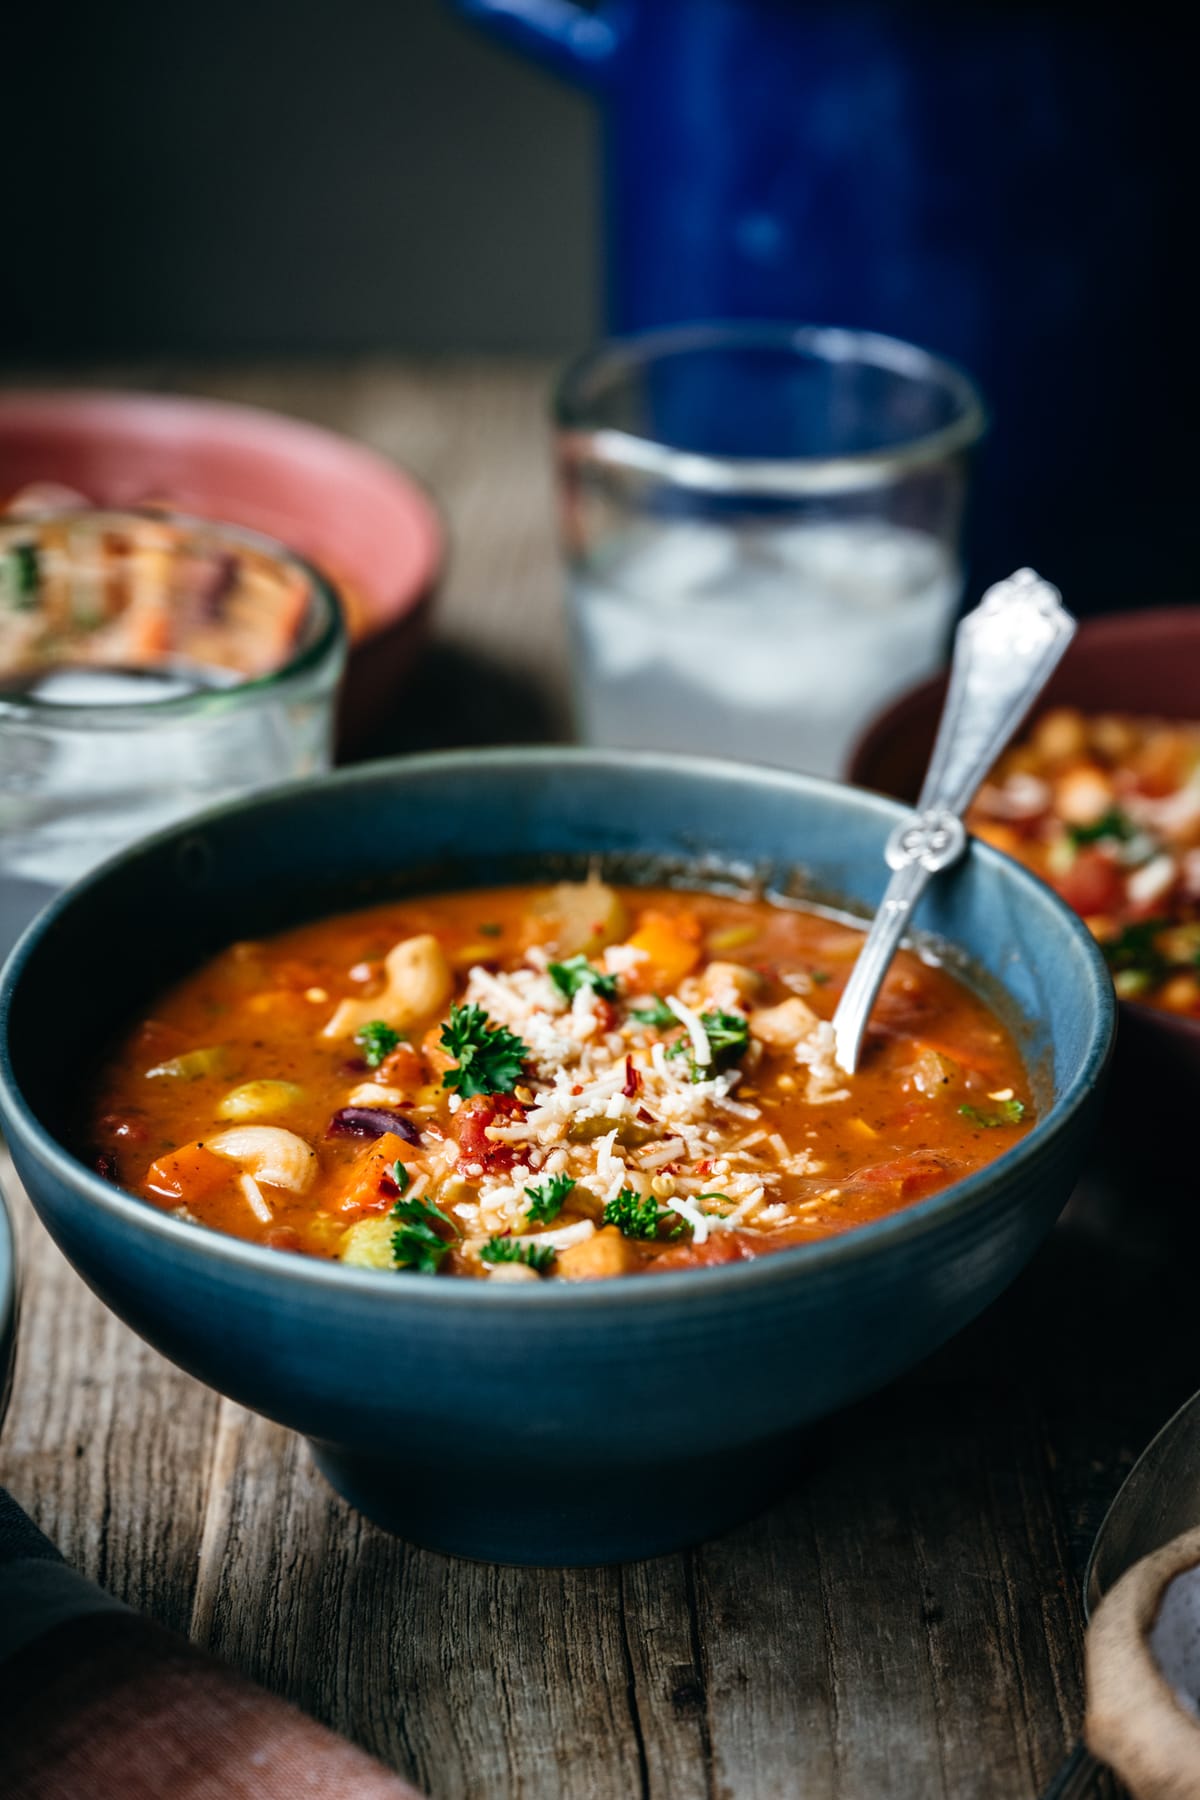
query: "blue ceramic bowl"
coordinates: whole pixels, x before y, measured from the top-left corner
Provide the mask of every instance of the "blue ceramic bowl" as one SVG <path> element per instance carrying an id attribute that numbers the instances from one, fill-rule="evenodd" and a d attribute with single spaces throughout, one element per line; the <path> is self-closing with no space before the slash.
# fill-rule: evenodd
<path id="1" fill-rule="evenodd" d="M 0 1423 L 3 1422 L 9 1396 L 16 1326 L 16 1290 L 15 1251 L 12 1230 L 3 1195 L 0 1192 Z"/>
<path id="2" fill-rule="evenodd" d="M 433 756 L 363 767 L 222 808 L 140 844 L 67 893 L 28 933 L 9 961 L 0 995 L 0 1111 L 18 1168 L 51 1235 L 98 1294 L 159 1351 L 221 1392 L 309 1437 L 318 1465 L 342 1495 L 382 1525 L 427 1546 L 484 1559 L 557 1565 L 621 1560 L 676 1549 L 746 1518 L 786 1485 L 804 1427 L 887 1382 L 960 1329 L 1012 1280 L 1061 1209 L 1079 1165 L 1115 1028 L 1112 985 L 1091 936 L 1048 890 L 1013 863 L 977 845 L 957 870 L 932 885 L 919 925 L 965 951 L 984 980 L 1029 1022 L 1027 1052 L 1043 1095 L 1036 1129 L 994 1165 L 931 1199 L 848 1235 L 717 1269 L 581 1284 L 508 1285 L 398 1277 L 276 1252 L 181 1222 L 108 1184 L 63 1148 L 75 1059 L 63 1050 L 100 1043 L 169 981 L 227 942 L 393 893 L 578 872 L 598 853 L 614 876 L 632 878 L 682 860 L 704 875 L 731 868 L 867 909 L 884 886 L 883 845 L 900 806 L 817 780 L 730 764 L 550 749 Z"/>

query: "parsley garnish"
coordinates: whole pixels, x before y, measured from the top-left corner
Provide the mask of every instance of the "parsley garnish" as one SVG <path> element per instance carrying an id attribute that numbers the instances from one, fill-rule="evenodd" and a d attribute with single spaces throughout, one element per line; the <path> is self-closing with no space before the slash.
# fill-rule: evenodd
<path id="1" fill-rule="evenodd" d="M 659 1029 L 666 1029 L 679 1024 L 677 1017 L 660 995 L 655 994 L 651 1006 L 631 1009 L 631 1016 L 643 1024 Z"/>
<path id="2" fill-rule="evenodd" d="M 404 1194 L 410 1183 L 409 1173 L 404 1163 L 398 1160 L 393 1163 L 391 1173 L 400 1195 Z"/>
<path id="3" fill-rule="evenodd" d="M 510 1092 L 519 1080 L 530 1051 L 521 1039 L 505 1027 L 492 1024 L 486 1011 L 475 1003 L 466 1006 L 452 1005 L 449 1020 L 442 1028 L 440 1042 L 446 1051 L 457 1058 L 457 1065 L 443 1074 L 443 1086 L 457 1090 L 462 1097 Z"/>
<path id="4" fill-rule="evenodd" d="M 690 1038 L 685 1035 L 676 1040 L 666 1052 L 669 1057 L 687 1054 L 693 1083 L 708 1079 L 710 1071 L 714 1072 L 739 1060 L 748 1048 L 749 1036 L 748 1020 L 739 1014 L 716 1011 L 705 1013 L 699 1016 L 711 1049 L 711 1062 L 707 1065 L 698 1065 L 691 1047 Z"/>
<path id="5" fill-rule="evenodd" d="M 627 1237 L 651 1240 L 658 1238 L 660 1225 L 666 1220 L 675 1220 L 674 1229 L 667 1234 L 671 1237 L 678 1237 L 684 1228 L 684 1222 L 668 1209 L 660 1208 L 653 1196 L 642 1197 L 633 1188 L 623 1188 L 619 1194 L 604 1206 L 603 1225 L 613 1225 Z"/>
<path id="6" fill-rule="evenodd" d="M 831 980 L 831 976 L 829 972 L 822 969 L 813 969 L 810 973 L 810 978 L 815 985 L 822 986 L 826 984 Z"/>
<path id="7" fill-rule="evenodd" d="M 40 581 L 39 551 L 33 544 L 22 544 L 11 547 L 0 566 L 3 570 L 4 578 L 3 584 L 11 596 L 11 604 L 18 609 L 27 609 L 34 604 Z"/>
<path id="8" fill-rule="evenodd" d="M 533 1269 L 539 1274 L 546 1274 L 555 1260 L 556 1251 L 553 1246 L 511 1237 L 493 1237 L 480 1250 L 481 1259 L 488 1264 L 520 1263 Z"/>
<path id="9" fill-rule="evenodd" d="M 985 1128 L 993 1128 L 1020 1123 L 1024 1115 L 1025 1107 L 1023 1102 L 1014 1097 L 999 1103 L 997 1111 L 993 1113 L 986 1113 L 968 1104 L 959 1105 L 959 1114 L 978 1126 Z"/>
<path id="10" fill-rule="evenodd" d="M 1127 816 L 1117 808 L 1112 808 L 1101 817 L 1090 824 L 1067 824 L 1066 835 L 1075 846 L 1080 847 L 1108 839 L 1128 842 L 1135 834 L 1135 828 Z"/>
<path id="11" fill-rule="evenodd" d="M 572 1000 L 581 987 L 590 987 L 603 998 L 615 1001 L 618 992 L 616 976 L 603 973 L 594 967 L 582 953 L 562 962 L 553 962 L 548 965 L 547 972 L 557 988 L 568 1001 Z"/>
<path id="12" fill-rule="evenodd" d="M 403 1039 L 401 1034 L 390 1027 L 383 1020 L 372 1020 L 365 1025 L 355 1034 L 354 1042 L 362 1051 L 368 1067 L 377 1069 Z"/>
<path id="13" fill-rule="evenodd" d="M 527 1186 L 524 1191 L 530 1202 L 527 1217 L 530 1221 L 549 1222 L 556 1218 L 576 1184 L 574 1179 L 564 1174 L 556 1174 L 539 1184 Z"/>
<path id="14" fill-rule="evenodd" d="M 400 1198 L 392 1208 L 390 1216 L 397 1221 L 399 1227 L 392 1236 L 393 1257 L 397 1267 L 424 1273 L 436 1273 L 450 1246 L 433 1227 L 431 1221 L 436 1220 L 454 1229 L 451 1221 L 433 1204 L 418 1198 L 407 1200 Z M 396 1164 L 392 1173 L 404 1168 L 402 1164 Z M 407 1171 L 403 1171 L 405 1178 L 403 1186 L 407 1186 Z"/>
<path id="15" fill-rule="evenodd" d="M 1133 968 L 1155 978 L 1167 967 L 1166 959 L 1158 949 L 1155 940 L 1159 932 L 1164 930 L 1168 922 L 1160 918 L 1130 923 L 1114 938 L 1102 944 L 1102 950 L 1110 969 L 1115 972 Z"/>
<path id="16" fill-rule="evenodd" d="M 482 936 L 492 938 L 501 936 L 504 928 L 500 923 L 492 922 L 484 922 L 477 926 L 478 933 Z"/>

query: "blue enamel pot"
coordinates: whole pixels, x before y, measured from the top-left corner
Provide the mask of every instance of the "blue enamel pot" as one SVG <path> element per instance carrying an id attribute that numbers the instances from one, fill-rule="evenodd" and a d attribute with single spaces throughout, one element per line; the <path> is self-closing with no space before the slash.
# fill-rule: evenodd
<path id="1" fill-rule="evenodd" d="M 1041 1103 L 1036 1128 L 991 1167 L 900 1213 L 840 1237 L 723 1268 L 579 1284 L 493 1285 L 359 1270 L 260 1247 L 183 1222 L 109 1185 L 65 1148 L 82 1047 L 101 1046 L 165 984 L 226 943 L 392 894 L 578 872 L 597 854 L 615 878 L 643 878 L 684 862 L 704 876 L 731 867 L 776 886 L 869 909 L 884 886 L 883 842 L 902 809 L 880 798 L 793 774 L 678 758 L 544 749 L 439 755 L 366 766 L 229 805 L 144 841 L 67 892 L 28 932 L 9 960 L 0 992 L 0 1115 L 21 1175 L 49 1232 L 103 1301 L 164 1355 L 217 1390 L 310 1438 L 317 1463 L 342 1496 L 384 1526 L 426 1546 L 482 1559 L 556 1565 L 616 1561 L 677 1549 L 744 1519 L 787 1486 L 806 1427 L 897 1376 L 961 1328 L 1010 1282 L 1058 1214 L 1079 1167 L 1114 1035 L 1113 987 L 1090 935 L 1047 889 L 1015 864 L 979 845 L 926 896 L 919 927 L 964 953 L 980 984 L 1020 1019 Z"/>

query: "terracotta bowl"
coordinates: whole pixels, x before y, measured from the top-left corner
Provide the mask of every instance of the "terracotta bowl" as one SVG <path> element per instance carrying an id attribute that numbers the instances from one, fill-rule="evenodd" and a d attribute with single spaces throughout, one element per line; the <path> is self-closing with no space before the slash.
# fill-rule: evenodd
<path id="1" fill-rule="evenodd" d="M 19 391 L 0 396 L 0 505 L 32 483 L 66 487 L 94 503 L 118 507 L 165 501 L 174 509 L 264 531 L 311 559 L 343 590 L 352 645 L 341 714 L 340 747 L 352 753 L 393 699 L 416 657 L 444 550 L 443 527 L 430 499 L 412 479 L 375 453 L 319 427 L 256 408 L 184 397 L 89 391 Z"/>
<path id="2" fill-rule="evenodd" d="M 1190 720 L 1200 720 L 1200 605 L 1117 614 L 1084 622 L 1039 705 L 1038 711 L 1064 704 L 1086 709 Z M 1122 1110 L 1140 1120 L 1143 1145 L 1154 1135 L 1161 1148 L 1179 1139 L 1179 1117 L 1190 1117 L 1200 1079 L 1200 1021 L 1155 1009 L 1134 1001 L 1122 1001 L 1114 1092 Z M 869 727 L 854 749 L 846 773 L 854 784 L 910 801 L 916 797 L 932 745 L 946 685 L 944 675 L 927 681 L 900 698 Z"/>

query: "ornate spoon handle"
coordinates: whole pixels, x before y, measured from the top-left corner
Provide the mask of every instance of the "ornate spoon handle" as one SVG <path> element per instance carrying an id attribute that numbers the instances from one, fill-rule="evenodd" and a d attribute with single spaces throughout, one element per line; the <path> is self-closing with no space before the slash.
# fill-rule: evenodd
<path id="1" fill-rule="evenodd" d="M 1074 634 L 1075 624 L 1056 589 L 1026 568 L 988 590 L 977 608 L 962 620 L 957 630 L 949 686 L 932 756 L 914 817 L 892 830 L 884 854 L 893 874 L 833 1018 L 837 1060 L 849 1074 L 855 1070 L 865 1029 L 884 977 L 929 878 L 958 860 L 967 845 L 962 813 L 1048 679 Z"/>

